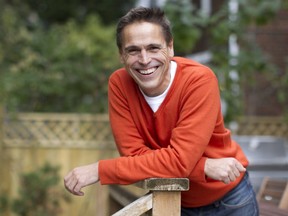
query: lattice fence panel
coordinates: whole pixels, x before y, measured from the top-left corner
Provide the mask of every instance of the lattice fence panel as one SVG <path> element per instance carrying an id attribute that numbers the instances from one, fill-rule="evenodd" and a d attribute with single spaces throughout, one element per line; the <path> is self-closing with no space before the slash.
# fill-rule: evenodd
<path id="1" fill-rule="evenodd" d="M 109 123 L 109 119 L 107 114 L 97 114 L 93 115 L 87 114 L 73 114 L 21 113 L 16 115 L 6 115 L 3 122 L 3 136 L 4 145 L 8 147 L 29 147 L 34 146 L 57 147 L 97 148 L 114 149 L 115 147 Z M 284 118 L 276 117 L 246 117 L 239 120 L 238 124 L 238 128 L 234 133 L 238 135 L 270 135 L 275 136 L 288 137 L 288 125 Z"/>
<path id="2" fill-rule="evenodd" d="M 281 117 L 244 117 L 246 118 L 241 118 L 239 122 L 238 123 L 238 130 L 235 132 L 239 135 L 267 135 L 283 137 L 288 137 L 288 121 Z"/>
<path id="3" fill-rule="evenodd" d="M 93 115 L 87 114 L 67 114 L 21 113 L 16 115 L 7 115 L 4 120 L 3 125 L 3 135 L 4 145 L 10 147 L 14 146 L 29 147 L 34 146 L 59 147 L 79 147 L 111 148 L 115 149 L 112 134 L 110 128 L 108 114 L 97 114 Z"/>

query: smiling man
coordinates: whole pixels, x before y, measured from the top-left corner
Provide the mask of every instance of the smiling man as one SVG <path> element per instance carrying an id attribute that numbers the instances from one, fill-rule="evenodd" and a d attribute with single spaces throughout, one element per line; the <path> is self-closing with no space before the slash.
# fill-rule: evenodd
<path id="1" fill-rule="evenodd" d="M 83 195 L 82 188 L 99 181 L 103 184 L 131 184 L 144 179 L 153 177 L 174 178 L 181 177 L 190 178 L 190 190 L 182 193 L 181 204 L 181 215 L 211 215 L 254 216 L 258 215 L 258 208 L 253 189 L 250 183 L 247 170 L 248 162 L 246 157 L 240 147 L 235 141 L 231 140 L 230 131 L 225 128 L 220 105 L 220 98 L 217 78 L 209 68 L 194 61 L 179 57 L 174 57 L 173 40 L 169 22 L 161 9 L 140 8 L 131 9 L 128 14 L 121 18 L 117 26 L 117 40 L 121 61 L 125 67 L 114 72 L 109 79 L 109 113 L 111 126 L 115 141 L 121 157 L 113 159 L 101 160 L 95 163 L 73 169 L 64 179 L 65 188 L 75 195 Z"/>
<path id="2" fill-rule="evenodd" d="M 167 44 L 162 34 L 161 26 L 146 22 L 137 22 L 127 26 L 123 32 L 123 36 L 124 47 L 120 47 L 121 60 L 130 76 L 132 77 L 144 94 L 151 97 L 161 95 L 168 87 L 170 80 L 170 70 L 169 72 L 171 58 L 174 56 L 173 41 L 171 41 Z"/>

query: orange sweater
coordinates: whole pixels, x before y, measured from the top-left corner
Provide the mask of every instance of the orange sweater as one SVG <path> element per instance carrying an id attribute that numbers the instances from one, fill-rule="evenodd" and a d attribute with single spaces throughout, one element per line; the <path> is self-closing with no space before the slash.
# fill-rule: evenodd
<path id="1" fill-rule="evenodd" d="M 99 174 L 101 184 L 130 184 L 151 177 L 188 177 L 190 181 L 190 190 L 182 193 L 182 205 L 188 207 L 194 207 L 206 205 L 220 198 L 238 184 L 240 179 L 228 185 L 221 182 L 205 178 L 204 165 L 207 158 L 235 157 L 245 166 L 249 165 L 247 159 L 238 144 L 231 140 L 230 132 L 225 128 L 221 112 L 219 91 L 217 78 L 210 69 L 194 61 L 178 57 L 172 58 L 177 64 L 177 71 L 173 82 L 166 97 L 158 110 L 154 113 L 146 102 L 137 85 L 123 68 L 116 71 L 111 75 L 109 82 L 109 110 L 111 125 L 117 147 L 122 157 L 99 161 Z"/>

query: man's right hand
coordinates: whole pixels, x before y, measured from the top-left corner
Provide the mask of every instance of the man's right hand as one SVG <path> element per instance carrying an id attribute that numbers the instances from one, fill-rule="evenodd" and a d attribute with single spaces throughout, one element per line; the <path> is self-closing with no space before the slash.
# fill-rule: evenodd
<path id="1" fill-rule="evenodd" d="M 64 184 L 67 190 L 73 194 L 75 195 L 82 196 L 85 194 L 81 190 L 82 188 L 95 183 L 99 181 L 98 161 L 97 163 L 90 164 L 83 166 L 77 167 L 75 168 L 66 175 L 64 179 Z"/>
<path id="2" fill-rule="evenodd" d="M 215 180 L 217 180 L 221 181 L 226 184 L 228 184 L 234 181 L 240 176 L 240 172 L 244 172 L 247 170 L 246 169 L 237 159 L 233 158 L 225 158 L 215 159 L 207 158 L 204 169 L 206 176 Z"/>

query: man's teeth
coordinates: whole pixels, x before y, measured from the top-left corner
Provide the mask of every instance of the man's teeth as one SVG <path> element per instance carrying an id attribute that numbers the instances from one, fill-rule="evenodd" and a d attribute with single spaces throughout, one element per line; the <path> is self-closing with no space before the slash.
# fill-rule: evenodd
<path id="1" fill-rule="evenodd" d="M 155 67 L 153 68 L 152 68 L 145 70 L 139 70 L 140 73 L 146 75 L 146 74 L 150 74 L 154 72 L 154 70 L 155 72 L 157 68 Z"/>

